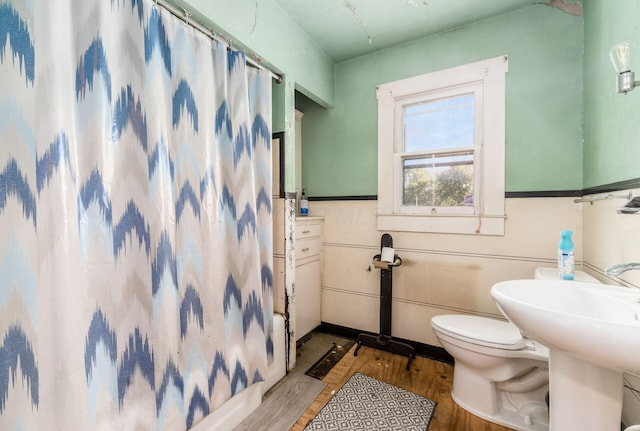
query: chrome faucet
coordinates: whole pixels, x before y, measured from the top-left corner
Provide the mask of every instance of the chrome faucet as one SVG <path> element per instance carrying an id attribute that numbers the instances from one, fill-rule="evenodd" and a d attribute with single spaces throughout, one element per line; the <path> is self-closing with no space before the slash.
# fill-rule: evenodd
<path id="1" fill-rule="evenodd" d="M 634 270 L 640 270 L 640 263 L 623 263 L 621 264 L 617 264 L 609 267 L 605 269 L 606 274 L 611 275 L 617 276 L 627 271 Z"/>

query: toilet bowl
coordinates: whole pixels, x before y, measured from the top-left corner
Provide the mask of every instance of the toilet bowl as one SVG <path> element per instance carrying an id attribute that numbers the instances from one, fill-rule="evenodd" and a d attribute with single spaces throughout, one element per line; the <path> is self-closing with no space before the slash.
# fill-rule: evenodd
<path id="1" fill-rule="evenodd" d="M 472 315 L 440 315 L 432 317 L 431 324 L 432 328 L 441 345 L 455 360 L 452 397 L 455 402 L 469 412 L 484 419 L 516 430 L 527 431 L 548 431 L 548 409 L 545 397 L 548 391 L 548 348 L 534 340 L 524 337 L 516 326 L 507 321 Z M 539 279 L 556 279 L 558 275 L 556 268 L 537 268 L 533 277 Z M 576 271 L 575 280 L 598 282 L 596 279 L 581 271 Z"/>

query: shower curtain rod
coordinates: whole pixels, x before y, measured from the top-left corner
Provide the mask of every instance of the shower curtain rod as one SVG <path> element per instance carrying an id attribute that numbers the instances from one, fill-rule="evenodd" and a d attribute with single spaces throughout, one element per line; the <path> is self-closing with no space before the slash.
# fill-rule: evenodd
<path id="1" fill-rule="evenodd" d="M 213 40 L 221 42 L 231 47 L 232 43 L 231 39 L 225 38 L 196 20 L 192 19 L 192 15 L 191 11 L 182 8 L 175 5 L 168 0 L 154 0 L 155 5 L 162 7 L 175 16 Z M 273 71 L 272 69 L 262 64 L 262 60 L 255 54 L 250 52 L 246 49 L 243 49 L 246 55 L 248 65 L 257 68 L 267 70 L 276 81 L 277 83 L 281 83 L 283 79 L 282 75 Z"/>

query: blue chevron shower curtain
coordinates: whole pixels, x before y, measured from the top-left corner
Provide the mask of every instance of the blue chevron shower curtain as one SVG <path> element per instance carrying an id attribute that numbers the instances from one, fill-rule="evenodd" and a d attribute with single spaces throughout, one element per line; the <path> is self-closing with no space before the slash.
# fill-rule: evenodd
<path id="1" fill-rule="evenodd" d="M 185 430 L 249 385 L 263 380 L 272 351 L 271 112 L 271 79 L 269 73 L 245 66 L 245 55 L 209 39 L 148 0 L 0 0 L 0 430 Z"/>

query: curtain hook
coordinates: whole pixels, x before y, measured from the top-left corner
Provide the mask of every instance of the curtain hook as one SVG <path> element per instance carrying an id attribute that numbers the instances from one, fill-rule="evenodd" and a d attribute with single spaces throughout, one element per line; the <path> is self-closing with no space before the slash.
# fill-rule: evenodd
<path id="1" fill-rule="evenodd" d="M 185 16 L 185 22 L 187 25 L 188 27 L 189 23 L 190 25 L 189 20 L 191 16 L 192 15 L 190 11 L 186 10 L 184 10 Z"/>

